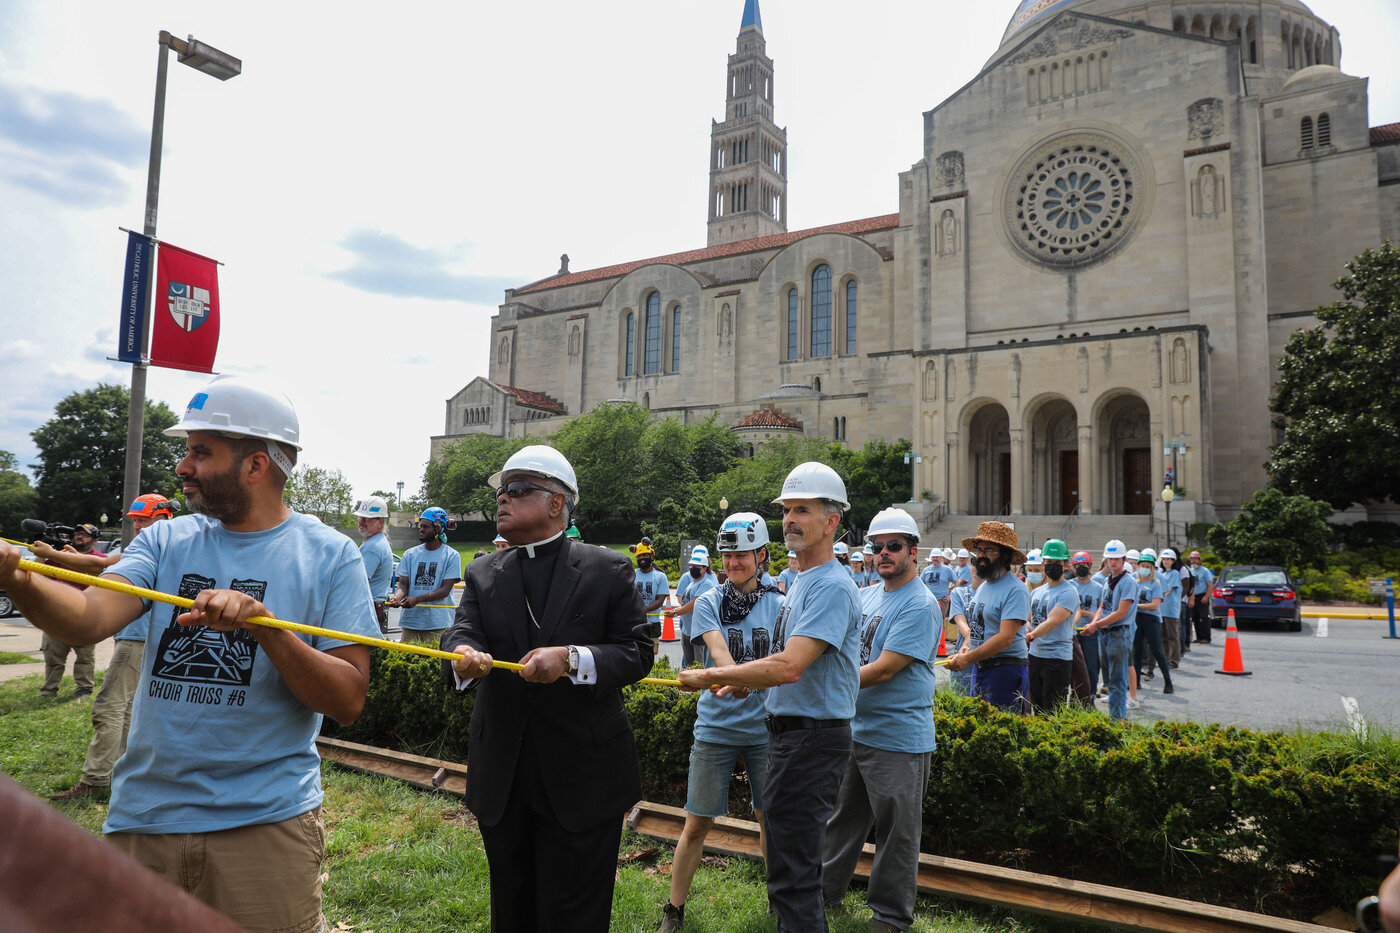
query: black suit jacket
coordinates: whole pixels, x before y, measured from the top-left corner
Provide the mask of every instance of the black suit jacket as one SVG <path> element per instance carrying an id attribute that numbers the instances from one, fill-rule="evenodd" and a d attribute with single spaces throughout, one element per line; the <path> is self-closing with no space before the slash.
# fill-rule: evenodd
<path id="1" fill-rule="evenodd" d="M 596 663 L 597 684 L 582 686 L 563 678 L 551 684 L 528 683 L 517 673 L 498 669 L 476 682 L 477 695 L 470 723 L 466 803 L 481 823 L 489 827 L 499 822 L 515 780 L 524 733 L 529 728 L 541 770 L 541 784 L 555 817 L 568 832 L 579 832 L 621 815 L 641 797 L 639 770 L 631 727 L 623 704 L 621 688 L 648 675 L 653 662 L 653 646 L 643 627 L 646 619 L 630 562 L 615 551 L 565 540 L 557 556 L 540 625 L 538 646 L 588 646 Z M 518 662 L 530 649 L 529 619 L 519 567 L 526 558 L 513 548 L 474 560 L 464 572 L 464 589 L 454 622 L 441 639 L 445 651 L 463 644 L 491 654 L 495 659 Z"/>

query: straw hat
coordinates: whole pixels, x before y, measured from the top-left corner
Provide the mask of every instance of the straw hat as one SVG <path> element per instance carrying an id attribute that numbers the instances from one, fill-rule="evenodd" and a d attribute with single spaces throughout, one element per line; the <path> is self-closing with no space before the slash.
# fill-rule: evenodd
<path id="1" fill-rule="evenodd" d="M 971 550 L 980 542 L 993 544 L 1011 550 L 1011 565 L 1025 564 L 1026 560 L 1025 554 L 1018 549 L 1016 532 L 1009 526 L 998 521 L 987 521 L 980 523 L 974 536 L 963 539 L 961 543 L 964 548 Z"/>

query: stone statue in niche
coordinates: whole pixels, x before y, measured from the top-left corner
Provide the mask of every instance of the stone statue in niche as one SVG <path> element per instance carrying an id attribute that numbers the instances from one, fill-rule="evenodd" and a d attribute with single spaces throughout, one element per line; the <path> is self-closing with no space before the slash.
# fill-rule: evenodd
<path id="1" fill-rule="evenodd" d="M 575 356 L 579 353 L 581 336 L 580 333 L 580 328 L 575 324 L 571 330 L 568 346 L 568 355 Z"/>
<path id="2" fill-rule="evenodd" d="M 1154 337 L 1152 343 L 1152 353 L 1153 357 L 1152 368 L 1152 387 L 1157 388 L 1161 386 L 1162 380 L 1162 350 L 1160 337 Z"/>
<path id="3" fill-rule="evenodd" d="M 954 210 L 948 209 L 943 211 L 938 224 L 936 250 L 937 254 L 944 257 L 957 255 L 958 249 L 958 223 Z"/>
<path id="4" fill-rule="evenodd" d="M 1019 353 L 1013 353 L 1010 366 L 1010 389 L 1012 398 L 1019 398 L 1020 394 L 1021 374 L 1021 359 Z"/>
<path id="5" fill-rule="evenodd" d="M 948 402 L 956 402 L 957 365 L 955 360 L 949 359 L 946 364 L 945 371 L 945 397 Z"/>
<path id="6" fill-rule="evenodd" d="M 1186 347 L 1186 341 L 1178 336 L 1174 341 L 1171 353 L 1170 370 L 1170 377 L 1173 384 L 1186 384 L 1189 380 L 1189 352 Z"/>
<path id="7" fill-rule="evenodd" d="M 500 363 L 504 364 L 509 362 L 510 349 L 509 338 L 503 337 L 499 343 L 498 359 Z"/>
<path id="8" fill-rule="evenodd" d="M 936 383 L 937 379 L 936 364 L 932 359 L 925 363 L 923 383 L 923 401 L 928 402 L 936 401 L 937 396 L 937 390 Z"/>
<path id="9" fill-rule="evenodd" d="M 1078 385 L 1078 391 L 1081 393 L 1087 393 L 1089 389 L 1089 357 L 1087 347 L 1080 346 L 1077 351 Z"/>
<path id="10" fill-rule="evenodd" d="M 1207 165 L 1200 170 L 1199 179 L 1201 211 L 1202 215 L 1212 215 L 1216 213 L 1216 174 L 1213 166 Z"/>
<path id="11" fill-rule="evenodd" d="M 934 175 L 934 183 L 937 187 L 961 190 L 965 185 L 965 176 L 964 157 L 962 151 L 949 151 L 938 156 L 935 162 Z"/>
<path id="12" fill-rule="evenodd" d="M 725 303 L 722 307 L 718 321 L 718 335 L 721 337 L 728 337 L 732 335 L 732 312 L 729 304 Z"/>

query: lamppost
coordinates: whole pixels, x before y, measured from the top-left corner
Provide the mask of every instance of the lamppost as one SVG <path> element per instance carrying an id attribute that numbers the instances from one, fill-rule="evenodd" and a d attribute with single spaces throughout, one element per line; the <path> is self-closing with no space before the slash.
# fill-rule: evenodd
<path id="1" fill-rule="evenodd" d="M 729 508 L 729 502 L 726 497 L 722 497 L 719 502 L 719 506 L 721 514 L 720 519 L 721 524 L 722 524 Z"/>
<path id="2" fill-rule="evenodd" d="M 405 485 L 403 481 L 399 481 L 396 485 L 397 489 L 397 495 L 396 506 L 397 510 L 402 511 L 403 503 L 402 495 L 404 486 Z"/>
<path id="3" fill-rule="evenodd" d="M 223 81 L 241 73 L 241 60 L 193 39 L 180 40 L 163 30 L 159 33 L 159 51 L 148 172 L 147 193 L 143 232 L 148 237 L 155 239 L 162 149 L 168 52 L 173 47 L 179 55 L 179 61 Z M 132 502 L 139 494 L 148 363 L 133 363 L 124 478 L 124 501 Z M 150 303 L 155 297 L 152 288 L 143 322 L 141 356 L 146 358 L 150 336 Z M 122 520 L 122 542 L 125 547 L 135 535 L 131 519 L 124 516 Z"/>
<path id="4" fill-rule="evenodd" d="M 904 464 L 911 467 L 911 495 L 908 501 L 911 505 L 919 501 L 916 492 L 916 472 L 915 465 L 922 463 L 922 455 L 910 452 L 904 454 Z"/>
<path id="5" fill-rule="evenodd" d="M 1176 496 L 1175 491 L 1169 481 L 1162 489 L 1160 496 L 1165 505 L 1166 521 L 1166 546 L 1170 548 L 1171 544 L 1170 536 L 1172 530 L 1170 516 L 1170 510 L 1171 504 Z"/>

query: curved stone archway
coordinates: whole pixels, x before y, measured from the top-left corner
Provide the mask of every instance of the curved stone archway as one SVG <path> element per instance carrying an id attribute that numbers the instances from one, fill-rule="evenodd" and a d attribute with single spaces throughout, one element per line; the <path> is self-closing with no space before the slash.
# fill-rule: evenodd
<path id="1" fill-rule="evenodd" d="M 966 419 L 968 437 L 964 502 L 969 502 L 971 514 L 999 514 L 1010 511 L 1012 491 L 1012 463 L 1009 413 L 1002 404 L 992 401 L 985 401 L 977 404 Z"/>
<path id="2" fill-rule="evenodd" d="M 1095 422 L 1098 444 L 1100 495 L 1107 511 L 1120 514 L 1143 515 L 1152 514 L 1156 489 L 1153 470 L 1151 414 L 1147 402 L 1135 393 L 1120 393 L 1096 405 Z"/>
<path id="3" fill-rule="evenodd" d="M 1073 404 L 1063 396 L 1051 396 L 1030 409 L 1026 422 L 1030 440 L 1029 475 L 1028 488 L 1031 512 L 1038 514 L 1070 514 L 1081 502 L 1081 479 L 1088 464 L 1080 464 L 1077 412 Z"/>

